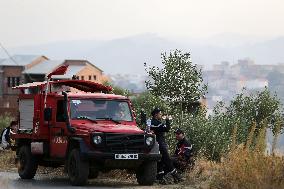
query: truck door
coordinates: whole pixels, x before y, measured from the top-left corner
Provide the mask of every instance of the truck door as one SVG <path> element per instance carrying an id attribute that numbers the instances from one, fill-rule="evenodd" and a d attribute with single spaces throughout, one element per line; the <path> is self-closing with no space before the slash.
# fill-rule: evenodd
<path id="1" fill-rule="evenodd" d="M 63 100 L 57 100 L 56 112 L 55 124 L 52 124 L 50 128 L 50 156 L 53 157 L 60 158 L 64 158 L 65 156 L 66 151 L 67 147 L 67 137 L 66 122 L 66 118 L 64 115 L 64 113 Z"/>

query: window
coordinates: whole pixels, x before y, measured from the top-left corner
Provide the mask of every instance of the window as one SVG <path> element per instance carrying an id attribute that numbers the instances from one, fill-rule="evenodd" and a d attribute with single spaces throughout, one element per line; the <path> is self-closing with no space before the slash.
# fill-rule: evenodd
<path id="1" fill-rule="evenodd" d="M 79 80 L 79 76 L 75 75 L 73 75 L 72 78 L 72 80 Z"/>
<path id="2" fill-rule="evenodd" d="M 20 83 L 20 77 L 8 77 L 7 80 L 7 86 L 10 87 L 14 87 L 19 85 Z"/>
<path id="3" fill-rule="evenodd" d="M 90 74 L 89 76 L 89 80 L 92 80 L 92 78 Z"/>
<path id="4" fill-rule="evenodd" d="M 11 77 L 8 77 L 7 80 L 7 86 L 10 87 L 11 87 L 10 80 L 11 82 Z"/>
<path id="5" fill-rule="evenodd" d="M 84 80 L 84 76 L 81 76 L 81 80 Z"/>
<path id="6" fill-rule="evenodd" d="M 20 85 L 20 77 L 16 77 L 16 85 Z"/>
<path id="7" fill-rule="evenodd" d="M 96 77 L 96 75 L 93 75 L 94 80 L 98 79 Z"/>
<path id="8" fill-rule="evenodd" d="M 84 119 L 86 118 L 96 120 L 107 120 L 112 119 L 118 121 L 133 121 L 131 110 L 128 101 L 110 100 L 88 99 L 71 99 L 70 104 L 70 113 L 71 119 Z"/>
<path id="9" fill-rule="evenodd" d="M 13 88 L 16 84 L 16 78 L 14 77 L 12 77 L 12 86 Z"/>

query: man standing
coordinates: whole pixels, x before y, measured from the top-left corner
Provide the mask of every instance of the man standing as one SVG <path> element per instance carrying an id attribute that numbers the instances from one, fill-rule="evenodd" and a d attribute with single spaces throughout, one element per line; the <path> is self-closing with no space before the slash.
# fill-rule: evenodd
<path id="1" fill-rule="evenodd" d="M 193 151 L 192 150 L 192 146 L 186 138 L 183 131 L 182 130 L 178 128 L 175 132 L 177 141 L 175 152 L 173 157 L 172 158 L 174 166 L 179 170 L 179 171 L 184 172 L 189 165 L 190 164 L 192 163 L 192 155 Z"/>
<path id="2" fill-rule="evenodd" d="M 150 129 L 153 131 L 156 136 L 157 141 L 159 145 L 159 149 L 162 156 L 162 158 L 160 162 L 158 162 L 158 170 L 157 179 L 160 180 L 164 180 L 164 176 L 169 174 L 173 177 L 175 182 L 180 182 L 181 178 L 176 169 L 174 168 L 173 163 L 168 152 L 168 146 L 166 142 L 165 133 L 165 132 L 169 132 L 170 128 L 170 121 L 168 115 L 166 118 L 166 122 L 165 124 L 161 122 L 162 118 L 162 112 L 159 108 L 155 108 L 151 113 L 152 117 Z"/>
<path id="3" fill-rule="evenodd" d="M 11 140 L 10 135 L 11 131 L 15 131 L 17 128 L 17 121 L 13 121 L 9 124 L 11 125 L 9 126 L 2 131 L 1 136 L 1 147 L 4 149 L 9 149 L 11 146 Z"/>

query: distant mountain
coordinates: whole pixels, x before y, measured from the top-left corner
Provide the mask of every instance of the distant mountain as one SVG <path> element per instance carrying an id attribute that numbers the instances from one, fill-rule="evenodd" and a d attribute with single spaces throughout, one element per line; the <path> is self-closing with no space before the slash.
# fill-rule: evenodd
<path id="1" fill-rule="evenodd" d="M 161 61 L 160 56 L 161 52 L 177 49 L 180 49 L 191 53 L 191 58 L 194 63 L 205 65 L 205 67 L 209 67 L 220 62 L 225 60 L 235 64 L 238 59 L 249 57 L 254 60 L 258 64 L 274 64 L 284 62 L 284 53 L 282 53 L 284 46 L 284 37 L 281 37 L 269 40 L 237 35 L 225 34 L 219 35 L 212 38 L 204 39 L 168 39 L 160 37 L 154 34 L 144 34 L 106 41 L 98 40 L 61 41 L 42 45 L 21 47 L 12 48 L 8 48 L 11 54 L 30 54 L 45 55 L 52 59 L 87 59 L 102 69 L 107 73 L 112 74 L 118 73 L 125 74 L 145 74 L 143 65 L 145 61 L 150 65 L 161 65 Z M 2 51 L 0 57 L 5 57 Z"/>

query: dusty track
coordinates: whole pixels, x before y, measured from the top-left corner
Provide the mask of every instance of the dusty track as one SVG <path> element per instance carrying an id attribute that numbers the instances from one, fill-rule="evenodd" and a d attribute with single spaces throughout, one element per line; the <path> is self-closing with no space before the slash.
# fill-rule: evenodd
<path id="1" fill-rule="evenodd" d="M 55 176 L 43 174 L 37 174 L 35 179 L 29 180 L 24 180 L 20 179 L 17 173 L 11 172 L 0 172 L 0 188 L 3 189 L 56 189 L 70 189 L 70 184 L 68 178 L 65 176 Z M 136 181 L 130 180 L 125 181 L 121 180 L 104 178 L 97 178 L 99 179 L 90 180 L 86 186 L 82 187 L 71 187 L 81 189 L 98 188 L 126 188 L 145 189 L 170 188 L 174 189 L 181 188 L 185 188 L 192 189 L 192 187 L 188 187 L 183 185 L 158 185 L 156 184 L 150 187 L 143 186 L 139 186 Z"/>

